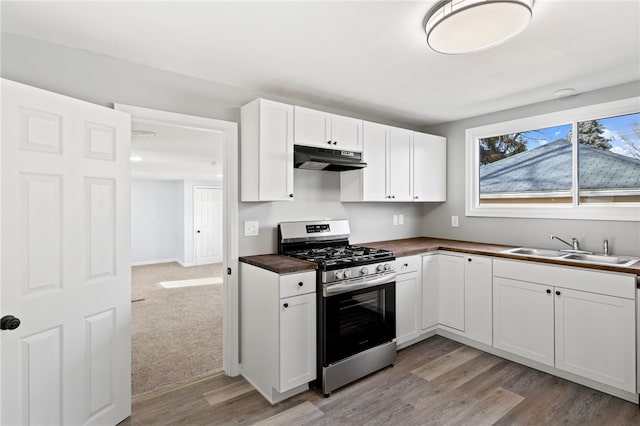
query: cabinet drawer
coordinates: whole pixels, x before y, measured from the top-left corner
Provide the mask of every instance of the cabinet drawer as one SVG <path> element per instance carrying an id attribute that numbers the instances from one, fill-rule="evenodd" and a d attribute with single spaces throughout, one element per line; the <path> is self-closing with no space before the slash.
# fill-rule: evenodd
<path id="1" fill-rule="evenodd" d="M 415 272 L 421 269 L 421 256 L 419 255 L 412 256 L 400 257 L 395 260 L 393 266 L 395 271 L 400 274 L 400 273 Z"/>
<path id="2" fill-rule="evenodd" d="M 279 285 L 279 297 L 282 298 L 315 292 L 316 288 L 316 275 L 315 271 L 309 271 L 311 272 L 297 273 L 280 276 Z"/>

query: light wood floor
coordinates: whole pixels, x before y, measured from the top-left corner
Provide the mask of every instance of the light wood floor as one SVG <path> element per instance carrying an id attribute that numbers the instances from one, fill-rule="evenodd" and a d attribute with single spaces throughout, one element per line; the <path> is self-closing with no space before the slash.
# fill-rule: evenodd
<path id="1" fill-rule="evenodd" d="M 146 395 L 134 400 L 132 416 L 121 425 L 227 425 L 231 424 L 306 425 L 516 425 L 640 425 L 640 410 L 637 405 L 474 349 L 442 337 L 436 336 L 400 351 L 396 365 L 373 374 L 332 393 L 331 397 L 325 399 L 318 390 L 310 390 L 274 406 L 270 404 L 242 378 L 232 378 L 219 374 L 166 392 Z"/>

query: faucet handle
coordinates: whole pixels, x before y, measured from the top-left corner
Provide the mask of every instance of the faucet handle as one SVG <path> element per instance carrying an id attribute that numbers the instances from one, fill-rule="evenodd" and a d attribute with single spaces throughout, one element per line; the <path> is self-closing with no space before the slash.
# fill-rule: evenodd
<path id="1" fill-rule="evenodd" d="M 603 252 L 604 256 L 608 256 L 609 254 L 609 243 L 607 238 L 604 238 L 603 241 Z"/>

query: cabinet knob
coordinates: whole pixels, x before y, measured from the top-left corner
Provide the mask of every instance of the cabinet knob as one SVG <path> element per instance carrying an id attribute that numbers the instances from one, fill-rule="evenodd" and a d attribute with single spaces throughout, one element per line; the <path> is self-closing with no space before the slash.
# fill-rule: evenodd
<path id="1" fill-rule="evenodd" d="M 301 287 L 305 284 L 301 281 L 301 282 L 298 283 L 298 286 Z"/>
<path id="2" fill-rule="evenodd" d="M 551 294 L 551 290 L 549 289 L 547 289 L 546 292 L 547 294 Z"/>
<path id="3" fill-rule="evenodd" d="M 333 141 L 333 145 L 337 145 L 337 141 Z"/>
<path id="4" fill-rule="evenodd" d="M 468 263 L 469 262 L 472 262 L 472 258 L 467 258 Z"/>
<path id="5" fill-rule="evenodd" d="M 557 290 L 555 293 L 557 295 L 561 295 L 561 292 Z"/>
<path id="6" fill-rule="evenodd" d="M 404 265 L 404 267 L 408 267 L 408 263 L 404 263 L 403 267 Z"/>
<path id="7" fill-rule="evenodd" d="M 395 196 L 393 195 L 390 197 L 393 199 L 395 199 Z"/>
<path id="8" fill-rule="evenodd" d="M 288 195 L 290 196 L 288 197 L 293 198 L 294 195 L 292 193 Z"/>
<path id="9" fill-rule="evenodd" d="M 332 141 L 329 140 L 327 143 L 330 145 L 332 144 Z"/>
<path id="10" fill-rule="evenodd" d="M 417 196 L 412 197 L 415 199 L 416 199 L 420 198 Z"/>
<path id="11" fill-rule="evenodd" d="M 289 304 L 288 303 L 284 303 L 283 306 L 284 308 L 288 308 Z"/>

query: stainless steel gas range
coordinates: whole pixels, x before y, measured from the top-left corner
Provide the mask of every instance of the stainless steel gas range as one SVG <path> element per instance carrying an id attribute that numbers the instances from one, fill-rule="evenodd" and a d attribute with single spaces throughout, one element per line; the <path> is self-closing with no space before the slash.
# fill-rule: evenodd
<path id="1" fill-rule="evenodd" d="M 391 268 L 395 257 L 391 251 L 349 245 L 350 228 L 347 220 L 319 220 L 313 221 L 280 223 L 278 227 L 278 253 L 318 263 L 317 281 L 318 305 L 317 379 L 316 384 L 327 397 L 336 389 L 394 363 L 396 358 L 395 327 L 395 271 Z"/>

